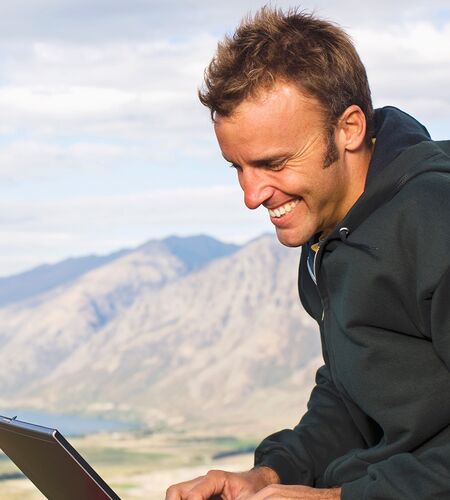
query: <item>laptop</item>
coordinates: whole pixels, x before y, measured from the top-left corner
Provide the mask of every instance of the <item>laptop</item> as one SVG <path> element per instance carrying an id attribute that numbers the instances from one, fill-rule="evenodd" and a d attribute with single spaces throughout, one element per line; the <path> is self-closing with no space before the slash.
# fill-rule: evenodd
<path id="1" fill-rule="evenodd" d="M 0 416 L 0 447 L 3 451 L 49 500 L 120 500 L 120 498 L 79 454 L 57 430 L 3 416 Z"/>

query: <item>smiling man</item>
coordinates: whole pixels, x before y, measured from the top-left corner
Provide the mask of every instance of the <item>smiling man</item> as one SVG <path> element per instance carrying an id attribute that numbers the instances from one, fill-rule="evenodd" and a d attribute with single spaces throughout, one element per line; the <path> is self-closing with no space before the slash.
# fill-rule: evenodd
<path id="1" fill-rule="evenodd" d="M 212 471 L 202 477 L 168 488 L 166 500 L 289 498 L 293 499 L 398 500 L 450 499 L 450 230 L 450 142 L 432 142 L 425 128 L 408 115 L 393 107 L 373 111 L 365 70 L 349 38 L 339 27 L 295 10 L 285 13 L 265 7 L 252 18 L 245 19 L 232 38 L 224 39 L 208 69 L 200 99 L 211 111 L 216 135 L 224 158 L 234 166 L 249 209 L 265 206 L 282 244 L 302 247 L 298 287 L 303 305 L 320 326 L 324 363 L 318 372 L 306 413 L 294 429 L 285 429 L 266 438 L 255 451 L 255 468 L 243 473 Z"/>

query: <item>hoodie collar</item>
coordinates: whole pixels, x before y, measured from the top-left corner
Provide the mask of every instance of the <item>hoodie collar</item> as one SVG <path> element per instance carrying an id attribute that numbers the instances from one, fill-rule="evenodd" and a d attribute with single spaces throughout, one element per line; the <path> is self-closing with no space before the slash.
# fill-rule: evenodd
<path id="1" fill-rule="evenodd" d="M 430 141 L 431 137 L 426 128 L 413 117 L 397 108 L 391 106 L 387 106 L 376 110 L 374 118 L 375 124 L 375 133 L 376 141 L 366 181 L 366 188 L 371 184 L 373 180 L 387 166 L 404 151 L 412 146 L 424 141 Z"/>
<path id="2" fill-rule="evenodd" d="M 332 232 L 325 241 L 327 243 L 332 240 L 341 239 L 349 244 L 348 237 L 374 210 L 392 198 L 411 179 L 427 170 L 449 170 L 448 163 L 444 166 L 435 165 L 444 152 L 432 141 L 426 128 L 411 116 L 394 107 L 386 107 L 375 110 L 375 131 L 376 143 L 370 164 L 364 192 L 350 210 L 344 219 Z"/>

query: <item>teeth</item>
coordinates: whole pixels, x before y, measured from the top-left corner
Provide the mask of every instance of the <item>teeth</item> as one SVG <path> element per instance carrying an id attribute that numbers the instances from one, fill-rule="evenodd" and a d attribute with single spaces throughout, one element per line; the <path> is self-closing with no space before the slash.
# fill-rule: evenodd
<path id="1" fill-rule="evenodd" d="M 271 217 L 274 217 L 279 218 L 288 213 L 296 206 L 299 200 L 295 200 L 297 201 L 292 201 L 287 203 L 284 205 L 273 210 L 269 209 L 269 213 Z"/>

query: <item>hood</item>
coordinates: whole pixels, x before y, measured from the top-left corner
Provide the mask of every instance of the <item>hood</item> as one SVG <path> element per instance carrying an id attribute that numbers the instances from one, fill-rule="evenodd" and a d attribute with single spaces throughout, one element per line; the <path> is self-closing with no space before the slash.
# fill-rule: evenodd
<path id="1" fill-rule="evenodd" d="M 450 172 L 450 141 L 433 142 L 426 128 L 411 116 L 393 107 L 386 107 L 375 111 L 375 132 L 376 142 L 369 169 L 364 192 L 354 205 L 340 224 L 329 236 L 328 240 L 338 238 L 345 240 L 374 210 L 388 201 L 408 182 L 417 176 L 430 171 Z"/>
<path id="2" fill-rule="evenodd" d="M 366 181 L 366 188 L 377 175 L 405 150 L 421 142 L 431 140 L 430 135 L 425 127 L 414 118 L 406 113 L 394 107 L 390 106 L 375 110 L 374 120 L 376 141 Z"/>

